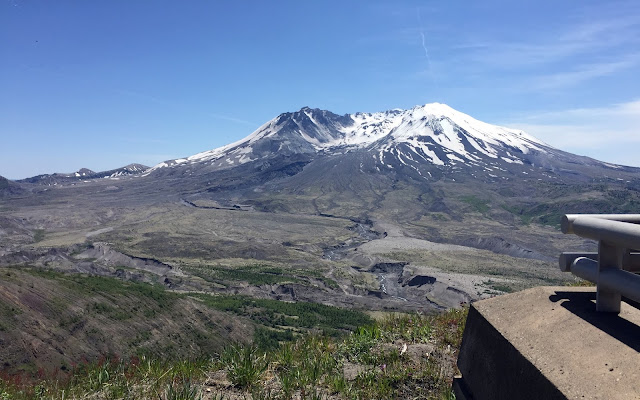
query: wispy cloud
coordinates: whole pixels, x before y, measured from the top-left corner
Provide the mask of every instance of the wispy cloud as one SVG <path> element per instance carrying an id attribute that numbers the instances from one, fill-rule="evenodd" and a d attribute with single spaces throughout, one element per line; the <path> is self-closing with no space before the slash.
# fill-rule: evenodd
<path id="1" fill-rule="evenodd" d="M 640 98 L 622 103 L 618 103 L 605 107 L 583 108 L 578 108 L 558 111 L 554 111 L 538 113 L 522 116 L 521 119 L 528 121 L 548 121 L 557 122 L 567 120 L 589 120 L 594 119 L 599 120 L 607 118 L 624 119 L 633 119 L 629 122 L 637 123 L 640 122 Z M 640 139 L 640 129 L 638 135 Z"/>
<path id="2" fill-rule="evenodd" d="M 636 56 L 615 62 L 595 63 L 582 65 L 573 70 L 560 72 L 544 75 L 534 76 L 525 86 L 531 90 L 542 91 L 571 87 L 593 79 L 612 75 L 623 70 L 638 66 L 640 58 Z"/>
<path id="3" fill-rule="evenodd" d="M 512 68 L 526 68 L 558 62 L 569 58 L 588 55 L 598 55 L 615 53 L 621 47 L 625 49 L 634 48 L 633 45 L 640 43 L 640 18 L 633 16 L 617 17 L 611 19 L 596 21 L 591 20 L 565 25 L 560 29 L 555 29 L 548 27 L 538 35 L 524 39 L 517 40 L 501 38 L 497 40 L 491 38 L 477 39 L 459 44 L 456 48 L 469 51 L 468 56 L 477 62 L 494 67 L 507 69 Z"/>
<path id="4" fill-rule="evenodd" d="M 542 29 L 536 30 L 509 31 L 500 29 L 481 31 L 466 39 L 456 38 L 457 43 L 452 43 L 449 49 L 454 59 L 449 61 L 448 74 L 467 77 L 470 85 L 482 85 L 481 80 L 492 83 L 492 87 L 513 95 L 527 95 L 533 92 L 548 95 L 565 92 L 569 89 L 586 88 L 593 80 L 618 76 L 640 66 L 640 8 L 632 2 L 624 3 L 618 2 L 610 3 L 576 7 L 566 17 L 550 19 L 550 23 Z"/>
<path id="5" fill-rule="evenodd" d="M 640 166 L 640 159 L 637 155 L 637 149 L 640 144 L 640 99 L 613 105 L 607 107 L 581 108 L 525 115 L 513 118 L 499 124 L 523 130 L 557 148 L 579 154 L 589 155 L 594 158 L 621 164 Z"/>

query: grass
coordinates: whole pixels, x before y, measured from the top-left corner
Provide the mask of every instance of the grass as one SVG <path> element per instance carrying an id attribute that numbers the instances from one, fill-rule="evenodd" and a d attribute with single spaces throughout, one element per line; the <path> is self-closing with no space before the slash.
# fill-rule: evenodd
<path id="1" fill-rule="evenodd" d="M 176 293 L 168 291 L 162 286 L 125 281 L 109 277 L 68 274 L 40 268 L 20 267 L 15 270 L 7 270 L 3 275 L 8 282 L 13 279 L 16 283 L 8 289 L 18 294 L 22 290 L 18 285 L 21 281 L 32 282 L 29 289 L 35 294 L 29 298 L 44 299 L 39 303 L 34 303 L 40 311 L 29 309 L 27 318 L 39 318 L 43 323 L 42 328 L 66 338 L 73 337 L 90 344 L 101 343 L 126 357 L 132 354 L 163 355 L 168 357 L 201 352 L 219 351 L 231 338 L 237 338 L 241 335 L 254 342 L 260 349 L 275 349 L 283 342 L 292 341 L 307 331 L 335 336 L 373 322 L 364 312 L 304 302 L 288 302 L 239 296 Z M 18 335 L 20 306 L 0 301 L 0 331 Z M 11 368 L 16 369 L 18 361 L 12 360 Z M 185 314 L 184 307 L 192 311 Z M 169 317 L 170 323 L 162 322 Z M 97 357 L 95 353 L 87 357 Z M 237 324 L 232 321 L 244 321 Z M 152 329 L 161 323 L 161 327 Z"/>
<path id="2" fill-rule="evenodd" d="M 237 344 L 229 347 L 223 352 L 220 361 L 227 371 L 227 376 L 234 385 L 241 388 L 252 388 L 259 382 L 260 378 L 268 366 L 266 353 L 260 352 L 256 346 L 250 345 L 241 345 Z"/>
<path id="3" fill-rule="evenodd" d="M 511 293 L 515 290 L 509 285 L 491 280 L 486 280 L 488 281 L 483 281 L 483 284 L 488 287 L 496 291 L 506 293 Z"/>
<path id="4" fill-rule="evenodd" d="M 235 268 L 228 267 L 214 266 L 195 267 L 191 266 L 186 268 L 195 275 L 209 281 L 222 284 L 227 281 L 243 281 L 253 285 L 258 285 L 284 283 L 291 282 L 298 283 L 302 281 L 289 271 L 279 268 L 257 264 L 255 265 L 248 265 Z"/>
<path id="5" fill-rule="evenodd" d="M 451 380 L 456 371 L 454 364 L 461 341 L 466 317 L 466 308 L 429 316 L 415 314 L 390 316 L 383 320 L 359 327 L 347 336 L 337 337 L 307 333 L 270 351 L 261 350 L 257 346 L 236 344 L 225 349 L 221 354 L 195 360 L 175 360 L 166 361 L 145 357 L 135 357 L 126 361 L 113 358 L 71 366 L 69 371 L 58 371 L 49 375 L 0 375 L 0 399 L 41 399 L 93 398 L 106 399 L 139 398 L 174 399 L 202 399 L 205 393 L 212 392 L 215 399 L 234 398 L 273 399 L 319 399 L 323 398 L 354 399 L 385 398 L 452 399 Z M 222 373 L 232 386 L 225 384 L 206 383 L 208 376 Z"/>
<path id="6" fill-rule="evenodd" d="M 183 358 L 186 352 L 149 352 L 125 361 L 113 357 L 90 363 L 73 364 L 69 362 L 52 369 L 38 370 L 36 366 L 15 370 L 10 376 L 6 369 L 0 376 L 0 399 L 127 398 L 193 399 L 210 396 L 203 385 L 211 374 L 222 372 L 233 388 L 224 385 L 215 388 L 221 399 L 235 392 L 252 399 L 269 398 L 404 398 L 410 393 L 417 393 L 419 398 L 446 398 L 449 394 L 450 380 L 455 370 L 454 361 L 464 318 L 454 311 L 435 316 L 398 315 L 376 322 L 362 312 L 313 303 L 280 301 L 237 296 L 170 293 L 161 286 L 122 281 L 111 278 L 62 273 L 27 267 L 14 271 L 53 281 L 64 291 L 89 299 L 80 309 L 56 305 L 57 294 L 51 297 L 50 306 L 58 316 L 59 328 L 69 332 L 82 332 L 96 338 L 107 333 L 94 329 L 100 325 L 84 323 L 94 317 L 112 324 L 132 324 L 148 310 L 161 313 L 185 302 L 196 303 L 201 310 L 209 308 L 241 316 L 255 324 L 253 345 L 235 344 L 216 354 L 212 350 L 199 352 L 206 358 L 195 360 Z M 170 334 L 169 343 L 184 341 L 203 349 L 191 323 L 180 324 L 181 335 Z M 151 345 L 152 336 L 146 331 L 135 331 L 126 342 L 138 349 Z M 430 356 L 417 356 L 410 351 L 402 353 L 399 343 L 411 346 L 428 346 Z M 3 315 L 13 318 L 16 311 L 7 306 L 0 309 Z M 348 369 L 356 368 L 356 373 L 347 374 Z"/>
<path id="7" fill-rule="evenodd" d="M 327 278 L 320 272 L 313 270 L 303 270 L 292 268 L 283 268 L 266 264 L 250 264 L 236 267 L 213 265 L 184 265 L 183 269 L 188 271 L 195 275 L 208 281 L 224 285 L 230 281 L 241 281 L 256 286 L 268 284 L 290 283 L 307 284 L 310 278 L 322 281 L 325 286 L 332 288 L 338 288 L 338 284 L 334 280 Z"/>
<path id="8" fill-rule="evenodd" d="M 185 295 L 168 291 L 163 286 L 124 281 L 114 278 L 64 273 L 32 267 L 17 267 L 8 269 L 0 268 L 0 335 L 7 344 L 0 368 L 9 373 L 25 370 L 24 365 L 32 363 L 31 371 L 41 368 L 53 370 L 80 358 L 95 360 L 103 354 L 118 354 L 124 358 L 144 354 L 148 356 L 168 358 L 190 357 L 218 352 L 232 340 L 251 340 L 255 325 L 246 318 L 231 316 L 203 304 Z M 37 338 L 52 338 L 54 345 L 48 342 L 36 355 L 29 353 L 21 356 L 20 338 L 26 335 Z M 261 335 L 263 339 L 276 344 L 282 340 L 293 340 L 294 337 Z"/>
<path id="9" fill-rule="evenodd" d="M 138 298 L 145 307 L 143 307 L 146 313 L 152 313 L 171 307 L 180 296 L 167 291 L 162 287 L 144 283 L 124 281 L 115 278 L 99 276 L 91 276 L 80 274 L 66 274 L 47 269 L 37 268 L 24 268 L 22 270 L 32 275 L 59 282 L 68 289 L 77 293 L 91 296 L 97 294 L 125 296 Z M 92 309 L 99 313 L 108 311 L 104 305 L 94 305 Z M 136 308 L 134 303 L 131 308 Z"/>
<path id="10" fill-rule="evenodd" d="M 190 296 L 197 298 L 208 306 L 224 311 L 247 317 L 264 327 L 275 329 L 300 328 L 298 329 L 321 331 L 329 335 L 335 335 L 341 332 L 352 330 L 361 325 L 369 324 L 373 321 L 365 313 L 355 310 L 344 309 L 315 303 L 301 302 L 286 302 L 275 300 L 254 298 L 246 296 L 194 294 Z M 271 338 L 263 342 L 261 347 L 273 347 L 273 335 L 278 335 L 271 332 Z M 262 336 L 267 335 L 262 330 Z"/>
<path id="11" fill-rule="evenodd" d="M 482 199 L 477 197 L 473 195 L 468 195 L 470 196 L 465 196 L 461 198 L 462 201 L 470 205 L 472 209 L 481 214 L 486 214 L 490 208 L 488 204 L 488 200 Z"/>
<path id="12" fill-rule="evenodd" d="M 576 278 L 573 282 L 567 283 L 566 286 L 575 287 L 594 287 L 597 285 L 587 280 L 583 280 L 578 278 Z"/>
<path id="13" fill-rule="evenodd" d="M 48 375 L 41 371 L 34 377 L 21 375 L 0 375 L 0 399 L 64 399 L 93 397 L 107 399 L 135 398 L 178 399 L 199 399 L 200 383 L 211 366 L 211 359 L 193 360 L 183 360 L 168 362 L 141 356 L 124 361 L 116 358 L 104 358 L 96 362 L 76 364 L 68 372 L 58 371 Z"/>
<path id="14" fill-rule="evenodd" d="M 36 229 L 34 232 L 33 240 L 35 244 L 36 243 L 43 241 L 45 237 L 45 230 L 43 229 Z"/>

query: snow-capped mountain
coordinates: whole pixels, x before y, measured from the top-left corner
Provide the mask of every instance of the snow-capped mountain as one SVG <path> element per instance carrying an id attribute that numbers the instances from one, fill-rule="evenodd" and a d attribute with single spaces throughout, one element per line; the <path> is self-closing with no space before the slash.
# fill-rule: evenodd
<path id="1" fill-rule="evenodd" d="M 98 173 L 85 169 L 69 174 L 42 175 L 20 181 L 45 185 L 55 185 L 106 178 L 117 179 L 128 176 L 181 178 L 181 184 L 197 190 L 203 184 L 228 188 L 222 181 L 232 182 L 231 187 L 249 187 L 283 177 L 297 175 L 304 170 L 325 172 L 312 179 L 329 179 L 328 175 L 395 173 L 401 179 L 438 180 L 444 177 L 456 180 L 477 179 L 485 182 L 524 178 L 547 180 L 588 180 L 599 175 L 613 176 L 625 172 L 637 173 L 637 169 L 609 164 L 561 151 L 520 130 L 487 124 L 439 102 L 414 107 L 408 110 L 397 109 L 381 112 L 338 115 L 329 111 L 305 107 L 297 111 L 280 114 L 240 141 L 183 158 L 165 161 L 150 168 L 137 164 L 132 164 L 122 168 Z M 337 159 L 344 166 L 338 170 L 327 165 L 337 165 Z M 206 176 L 204 183 L 199 180 L 199 176 Z"/>
<path id="2" fill-rule="evenodd" d="M 219 148 L 199 153 L 189 157 L 162 162 L 149 170 L 149 174 L 164 169 L 191 166 L 183 170 L 209 172 L 231 168 L 252 162 L 265 160 L 276 156 L 283 157 L 294 155 L 315 158 L 322 155 L 336 155 L 354 151 L 366 152 L 378 170 L 402 167 L 410 168 L 420 175 L 424 173 L 430 174 L 434 166 L 440 171 L 473 168 L 480 174 L 497 177 L 500 171 L 510 170 L 519 165 L 522 173 L 527 174 L 527 170 L 542 167 L 553 170 L 565 168 L 554 161 L 562 161 L 574 164 L 590 164 L 596 161 L 583 157 L 574 156 L 553 148 L 523 131 L 493 125 L 479 121 L 444 104 L 432 103 L 406 110 L 395 109 L 386 112 L 349 114 L 341 116 L 328 111 L 305 107 L 296 112 L 284 113 L 266 123 L 242 140 Z"/>
<path id="3" fill-rule="evenodd" d="M 17 182 L 32 183 L 43 185 L 54 186 L 60 184 L 91 180 L 105 178 L 112 178 L 116 179 L 120 177 L 140 174 L 148 170 L 150 167 L 134 163 L 123 167 L 111 170 L 98 172 L 93 171 L 87 168 L 82 168 L 74 173 L 59 173 L 39 175 L 21 180 Z"/>

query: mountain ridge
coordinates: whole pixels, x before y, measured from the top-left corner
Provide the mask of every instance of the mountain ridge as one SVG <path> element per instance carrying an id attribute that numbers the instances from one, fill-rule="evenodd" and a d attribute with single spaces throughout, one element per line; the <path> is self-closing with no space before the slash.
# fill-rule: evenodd
<path id="1" fill-rule="evenodd" d="M 400 174 L 402 179 L 408 178 L 420 181 L 436 181 L 443 178 L 466 181 L 473 179 L 482 182 L 498 182 L 511 179 L 534 180 L 589 181 L 600 175 L 625 179 L 629 173 L 635 175 L 640 169 L 607 163 L 559 150 L 520 130 L 493 125 L 477 120 L 444 104 L 432 103 L 405 110 L 397 109 L 375 113 L 334 114 L 330 111 L 307 107 L 294 112 L 283 113 L 267 122 L 245 138 L 230 144 L 182 158 L 165 161 L 154 166 L 141 175 L 181 179 L 187 181 L 202 177 L 218 177 L 235 182 L 230 186 L 222 183 L 217 190 L 257 184 L 293 176 L 315 165 L 357 158 L 359 162 L 347 161 L 349 169 L 340 170 L 338 174 Z"/>
<path id="2" fill-rule="evenodd" d="M 230 144 L 183 158 L 165 161 L 154 166 L 150 171 L 170 166 L 218 160 L 226 155 L 234 156 L 219 167 L 241 164 L 261 158 L 265 146 L 270 150 L 309 153 L 355 148 L 379 149 L 381 154 L 390 151 L 394 144 L 405 144 L 426 161 L 443 165 L 460 160 L 460 156 L 474 158 L 473 153 L 479 152 L 495 159 L 499 154 L 491 147 L 500 143 L 525 154 L 531 151 L 545 152 L 550 146 L 522 131 L 488 124 L 477 120 L 440 103 L 432 103 L 407 110 L 396 109 L 382 112 L 338 115 L 329 111 L 304 107 L 298 111 L 283 113 L 264 124 L 245 138 Z M 439 157 L 434 148 L 443 147 L 450 156 L 438 151 Z M 511 162 L 517 162 L 508 152 L 503 156 Z M 273 143 L 270 147 L 259 144 L 267 140 Z M 254 145 L 260 145 L 255 150 Z"/>
<path id="3" fill-rule="evenodd" d="M 523 175 L 542 171 L 580 175 L 580 166 L 594 166 L 605 169 L 633 172 L 640 169 L 603 162 L 587 157 L 575 155 L 555 148 L 521 130 L 488 124 L 441 103 L 430 103 L 405 110 L 396 108 L 391 110 L 371 113 L 361 112 L 339 115 L 330 111 L 306 106 L 297 111 L 282 113 L 268 121 L 244 138 L 232 143 L 185 157 L 163 161 L 151 167 L 135 164 L 108 171 L 96 172 L 85 168 L 70 174 L 57 173 L 40 175 L 18 180 L 14 182 L 47 185 L 66 184 L 98 178 L 118 178 L 127 176 L 200 175 L 231 169 L 248 164 L 255 164 L 259 169 L 270 168 L 276 159 L 295 159 L 305 164 L 322 157 L 343 155 L 350 152 L 367 152 L 374 160 L 372 168 L 377 171 L 403 168 L 423 179 L 463 170 L 472 176 L 487 179 L 502 178 L 505 172 L 514 170 Z"/>
<path id="4" fill-rule="evenodd" d="M 15 182 L 37 184 L 53 186 L 58 184 L 79 182 L 79 181 L 103 178 L 116 178 L 124 176 L 137 175 L 144 172 L 149 169 L 149 167 L 138 163 L 132 163 L 122 167 L 105 171 L 96 172 L 87 168 L 82 168 L 77 171 L 70 173 L 63 173 L 43 174 L 18 180 Z"/>

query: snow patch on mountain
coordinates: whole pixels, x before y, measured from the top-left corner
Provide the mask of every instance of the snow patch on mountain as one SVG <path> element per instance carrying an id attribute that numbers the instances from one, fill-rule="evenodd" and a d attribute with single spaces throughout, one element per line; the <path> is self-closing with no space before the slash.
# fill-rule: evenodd
<path id="1" fill-rule="evenodd" d="M 358 113 L 339 116 L 328 111 L 313 109 L 306 107 L 297 112 L 283 114 L 269 121 L 245 138 L 237 142 L 185 158 L 162 162 L 153 167 L 149 172 L 162 168 L 173 167 L 186 163 L 214 162 L 225 157 L 226 162 L 216 165 L 230 167 L 286 152 L 341 152 L 345 148 L 361 148 L 377 153 L 381 164 L 389 166 L 384 160 L 386 153 L 394 155 L 403 165 L 421 158 L 425 162 L 440 166 L 455 163 L 477 164 L 488 158 L 512 164 L 523 164 L 522 156 L 534 152 L 547 154 L 548 145 L 522 131 L 493 125 L 479 121 L 444 104 L 432 103 L 405 110 L 398 109 L 374 113 Z M 409 152 L 392 152 L 401 147 L 406 148 Z"/>

